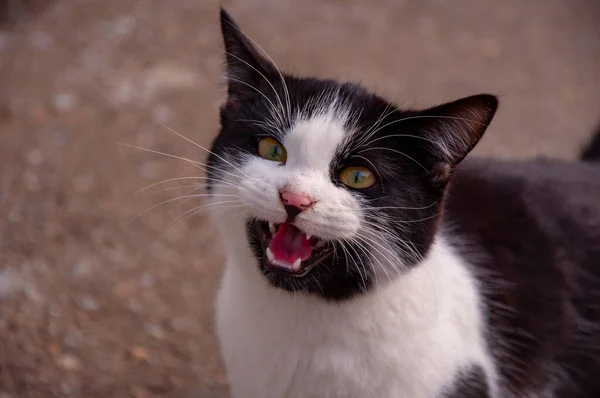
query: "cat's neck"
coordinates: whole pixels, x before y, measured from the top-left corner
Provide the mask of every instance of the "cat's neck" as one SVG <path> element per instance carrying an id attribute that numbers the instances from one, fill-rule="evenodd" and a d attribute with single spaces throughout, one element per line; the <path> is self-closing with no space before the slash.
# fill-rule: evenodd
<path id="1" fill-rule="evenodd" d="M 429 318 L 426 314 L 435 315 L 448 306 L 458 306 L 475 311 L 478 303 L 476 281 L 462 259 L 457 255 L 448 242 L 440 233 L 438 235 L 424 260 L 413 268 L 401 275 L 379 275 L 375 288 L 366 293 L 348 300 L 336 301 L 328 301 L 322 298 L 300 293 L 293 294 L 273 287 L 259 271 L 255 258 L 244 236 L 229 234 L 226 244 L 227 260 L 227 277 L 238 280 L 241 289 L 246 291 L 254 299 L 290 303 L 291 307 L 309 305 L 313 308 L 318 307 L 348 307 L 381 305 L 385 303 L 402 306 L 402 313 L 406 313 L 408 322 L 413 313 L 418 313 L 417 321 Z M 402 269 L 402 264 L 397 264 L 397 269 Z M 458 302 L 455 296 L 461 296 Z"/>

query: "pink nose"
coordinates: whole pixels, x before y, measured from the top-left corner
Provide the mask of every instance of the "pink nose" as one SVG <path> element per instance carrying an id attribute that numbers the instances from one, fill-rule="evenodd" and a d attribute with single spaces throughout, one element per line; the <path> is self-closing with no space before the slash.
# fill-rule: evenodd
<path id="1" fill-rule="evenodd" d="M 314 203 L 310 198 L 304 195 L 288 191 L 281 191 L 281 197 L 282 203 L 286 206 L 292 206 L 297 208 L 301 210 L 304 210 L 309 207 Z"/>

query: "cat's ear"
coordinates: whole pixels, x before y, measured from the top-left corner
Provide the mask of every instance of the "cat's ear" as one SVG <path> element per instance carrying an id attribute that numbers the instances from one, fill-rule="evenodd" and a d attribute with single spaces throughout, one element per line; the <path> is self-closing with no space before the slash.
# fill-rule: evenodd
<path id="1" fill-rule="evenodd" d="M 251 44 L 249 39 L 241 30 L 229 14 L 221 7 L 220 16 L 222 33 L 226 55 L 226 67 L 229 101 L 239 102 L 252 93 L 256 94 L 256 90 L 260 90 L 265 84 L 269 84 L 267 80 L 276 70 L 275 66 L 261 55 Z"/>
<path id="2" fill-rule="evenodd" d="M 491 121 L 498 107 L 498 100 L 496 96 L 484 94 L 464 98 L 437 106 L 423 111 L 418 117 L 422 122 L 422 134 L 427 140 L 428 152 L 432 154 L 434 159 L 433 170 L 433 177 L 436 182 L 443 183 L 447 181 L 454 167 L 461 162 L 480 140 Z"/>

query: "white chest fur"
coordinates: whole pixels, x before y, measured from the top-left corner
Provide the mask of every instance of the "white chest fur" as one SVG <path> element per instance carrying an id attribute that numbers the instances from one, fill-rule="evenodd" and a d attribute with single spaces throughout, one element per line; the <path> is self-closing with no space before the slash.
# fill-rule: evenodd
<path id="1" fill-rule="evenodd" d="M 495 393 L 495 372 L 482 335 L 482 320 L 478 304 L 476 283 L 465 266 L 442 240 L 438 240 L 425 261 L 412 271 L 373 293 L 341 303 L 330 303 L 317 298 L 291 294 L 271 287 L 259 273 L 250 253 L 230 253 L 217 302 L 217 330 L 233 396 L 237 398 L 324 397 L 388 397 L 433 398 L 450 385 L 457 372 L 468 365 L 477 364 L 484 368 Z"/>

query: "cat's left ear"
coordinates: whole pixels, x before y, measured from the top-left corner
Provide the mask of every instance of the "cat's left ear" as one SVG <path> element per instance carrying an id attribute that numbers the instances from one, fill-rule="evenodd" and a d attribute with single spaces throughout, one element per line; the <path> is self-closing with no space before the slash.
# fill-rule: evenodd
<path id="1" fill-rule="evenodd" d="M 428 152 L 432 154 L 434 159 L 433 170 L 433 177 L 436 182 L 443 183 L 447 181 L 454 167 L 458 165 L 476 145 L 483 135 L 490 123 L 498 107 L 498 100 L 496 96 L 485 94 L 468 97 L 447 103 L 426 110 L 416 117 L 422 120 L 421 134 L 427 139 Z"/>
<path id="2" fill-rule="evenodd" d="M 241 30 L 231 16 L 221 7 L 220 16 L 222 33 L 226 54 L 226 66 L 229 100 L 234 101 L 243 101 L 243 99 L 251 95 L 256 95 L 256 90 L 262 90 L 265 86 L 269 88 L 269 80 L 277 70 L 275 66 L 258 52 L 247 37 Z"/>

